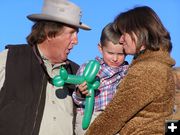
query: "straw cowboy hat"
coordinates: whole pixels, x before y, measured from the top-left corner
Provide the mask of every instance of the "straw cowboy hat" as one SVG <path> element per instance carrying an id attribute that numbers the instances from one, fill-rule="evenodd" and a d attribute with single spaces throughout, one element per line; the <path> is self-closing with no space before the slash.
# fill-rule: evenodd
<path id="1" fill-rule="evenodd" d="M 59 22 L 63 23 L 86 30 L 90 30 L 91 28 L 85 24 L 84 24 L 80 21 L 82 14 L 82 13 L 79 7 L 73 3 L 67 0 L 44 0 L 44 4 L 42 9 L 42 13 L 40 14 L 35 14 L 29 15 L 26 17 L 32 21 L 46 20 Z"/>

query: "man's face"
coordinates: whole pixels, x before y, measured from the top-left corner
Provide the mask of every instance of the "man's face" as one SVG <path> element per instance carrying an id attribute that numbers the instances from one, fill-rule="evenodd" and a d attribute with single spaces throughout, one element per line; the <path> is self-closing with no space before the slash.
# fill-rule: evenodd
<path id="1" fill-rule="evenodd" d="M 59 34 L 54 37 L 48 37 L 47 42 L 48 42 L 47 47 L 51 62 L 54 64 L 59 63 L 66 61 L 69 53 L 70 53 L 71 49 L 73 49 L 74 45 L 76 45 L 78 42 L 78 38 L 77 36 L 78 30 L 77 28 L 73 28 L 66 26 L 64 26 L 62 30 Z"/>

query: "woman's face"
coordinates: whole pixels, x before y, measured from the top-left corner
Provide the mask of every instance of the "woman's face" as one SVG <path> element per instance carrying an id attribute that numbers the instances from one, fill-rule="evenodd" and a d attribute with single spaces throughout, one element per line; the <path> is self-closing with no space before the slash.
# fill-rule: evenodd
<path id="1" fill-rule="evenodd" d="M 121 45 L 123 45 L 124 50 L 126 54 L 131 55 L 137 54 L 136 53 L 136 47 L 137 37 L 134 33 L 135 42 L 128 33 L 124 33 L 120 38 L 119 42 L 120 42 Z"/>

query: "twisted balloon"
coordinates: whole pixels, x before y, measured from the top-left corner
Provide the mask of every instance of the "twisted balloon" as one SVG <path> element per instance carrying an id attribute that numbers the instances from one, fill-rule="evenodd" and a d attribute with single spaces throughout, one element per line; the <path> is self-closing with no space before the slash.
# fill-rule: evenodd
<path id="1" fill-rule="evenodd" d="M 99 71 L 100 67 L 100 65 L 98 61 L 94 60 L 90 60 L 87 64 L 82 75 L 74 75 L 68 74 L 65 68 L 63 67 L 60 68 L 59 75 L 55 76 L 52 81 L 53 85 L 57 86 L 55 87 L 60 87 L 64 85 L 65 83 L 76 84 L 81 84 L 86 81 L 88 89 L 89 95 L 90 96 L 86 96 L 85 103 L 85 107 L 83 119 L 82 126 L 83 129 L 87 129 L 90 123 L 93 111 L 94 101 L 94 91 L 99 88 L 100 83 L 96 76 Z"/>

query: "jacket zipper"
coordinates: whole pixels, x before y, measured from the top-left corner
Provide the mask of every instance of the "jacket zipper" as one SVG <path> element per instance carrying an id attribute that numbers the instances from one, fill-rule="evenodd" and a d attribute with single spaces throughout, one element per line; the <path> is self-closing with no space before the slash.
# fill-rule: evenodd
<path id="1" fill-rule="evenodd" d="M 40 97 L 38 102 L 36 111 L 35 116 L 33 127 L 31 134 L 32 135 L 33 135 L 34 130 L 36 125 L 38 113 L 39 113 L 38 108 L 39 108 L 42 96 L 43 88 L 44 90 L 44 85 L 43 84 L 45 83 L 43 83 L 45 80 L 45 76 L 44 74 L 42 81 L 42 87 L 40 93 Z"/>

